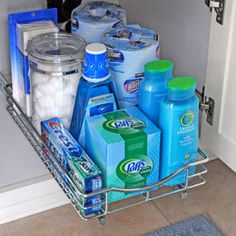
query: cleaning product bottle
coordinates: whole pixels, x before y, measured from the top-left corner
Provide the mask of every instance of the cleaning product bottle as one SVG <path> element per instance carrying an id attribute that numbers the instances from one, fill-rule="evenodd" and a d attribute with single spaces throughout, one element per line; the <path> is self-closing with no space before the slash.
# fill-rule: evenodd
<path id="1" fill-rule="evenodd" d="M 92 43 L 94 44 L 89 44 L 86 48 L 84 65 L 82 77 L 79 84 L 77 92 L 75 104 L 70 127 L 70 132 L 75 139 L 79 141 L 82 146 L 85 147 L 85 137 L 84 120 L 87 116 L 91 117 L 100 114 L 111 112 L 117 109 L 117 98 L 113 83 L 110 77 L 106 48 L 104 44 L 96 43 Z"/>
<path id="2" fill-rule="evenodd" d="M 169 81 L 168 84 L 168 93 L 166 98 L 161 102 L 160 107 L 159 121 L 158 124 L 161 129 L 162 133 L 161 158 L 161 180 L 175 172 L 180 168 L 187 164 L 196 160 L 198 145 L 198 118 L 199 100 L 195 94 L 196 80 L 190 77 L 180 77 Z M 171 180 L 166 183 L 166 185 L 175 185 L 184 183 L 186 179 L 186 171 L 184 171 Z M 195 167 L 189 169 L 192 175 L 195 171 Z"/>
<path id="3" fill-rule="evenodd" d="M 170 79 L 172 79 L 173 63 L 169 60 L 161 60 L 157 61 L 152 61 L 144 65 L 144 78 L 141 83 L 140 87 L 139 98 L 139 108 L 156 124 L 158 123 L 159 109 L 160 101 L 166 96 L 167 92 L 167 84 Z"/>

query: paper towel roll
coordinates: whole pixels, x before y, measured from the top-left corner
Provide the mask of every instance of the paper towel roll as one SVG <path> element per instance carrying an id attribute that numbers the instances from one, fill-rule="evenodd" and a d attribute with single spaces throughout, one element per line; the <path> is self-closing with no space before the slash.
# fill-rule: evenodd
<path id="1" fill-rule="evenodd" d="M 138 25 L 127 25 L 120 28 L 115 29 L 105 34 L 104 38 L 103 40 L 108 49 L 108 58 L 110 66 L 111 72 L 111 76 L 114 81 L 115 82 L 118 96 L 119 104 L 121 108 L 125 108 L 139 104 L 138 103 L 139 84 L 143 78 L 144 68 L 144 64 L 150 61 L 159 59 L 160 55 L 159 41 L 159 37 L 153 30 L 144 28 Z"/>
<path id="2" fill-rule="evenodd" d="M 72 33 L 78 34 L 82 37 L 89 43 L 97 43 L 101 42 L 104 34 L 105 33 L 116 27 L 122 26 L 127 23 L 126 15 L 126 11 L 118 5 L 111 3 L 100 1 L 95 1 L 93 2 L 85 3 L 74 10 L 72 14 Z"/>

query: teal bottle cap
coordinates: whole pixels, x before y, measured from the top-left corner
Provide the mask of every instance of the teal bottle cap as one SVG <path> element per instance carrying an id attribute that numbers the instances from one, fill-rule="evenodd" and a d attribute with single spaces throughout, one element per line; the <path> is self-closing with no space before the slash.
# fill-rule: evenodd
<path id="1" fill-rule="evenodd" d="M 152 61 L 146 64 L 145 64 L 144 68 L 145 72 L 145 78 L 149 79 L 155 79 L 168 80 L 172 78 L 173 64 L 173 62 L 169 60 L 154 60 L 156 61 Z"/>
<path id="2" fill-rule="evenodd" d="M 196 86 L 197 82 L 195 78 L 191 77 L 178 77 L 168 82 L 168 95 L 170 99 L 175 100 L 184 100 L 189 98 L 193 96 L 195 93 Z"/>

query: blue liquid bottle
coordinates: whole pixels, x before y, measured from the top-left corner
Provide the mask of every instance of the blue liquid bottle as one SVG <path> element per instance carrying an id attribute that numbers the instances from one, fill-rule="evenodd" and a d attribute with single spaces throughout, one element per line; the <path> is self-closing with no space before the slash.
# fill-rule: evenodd
<path id="1" fill-rule="evenodd" d="M 161 60 L 157 61 L 152 61 L 146 64 L 145 63 L 144 70 L 145 68 L 144 77 L 140 85 L 139 98 L 139 107 L 156 125 L 158 122 L 159 112 L 159 108 L 161 100 L 167 95 L 167 85 L 168 81 L 172 79 L 173 64 L 171 61 L 167 60 Z"/>
<path id="2" fill-rule="evenodd" d="M 168 82 L 168 95 L 161 103 L 160 107 L 159 126 L 162 132 L 161 159 L 161 163 L 160 178 L 162 179 L 172 174 L 185 165 L 196 160 L 198 145 L 198 116 L 199 102 L 197 96 L 195 95 L 196 81 L 195 79 L 188 77 L 179 77 Z M 170 186 L 184 183 L 186 180 L 186 170 L 165 184 Z M 195 173 L 195 167 L 190 167 L 190 174 Z"/>
<path id="3" fill-rule="evenodd" d="M 109 68 L 107 57 L 106 48 L 104 44 L 94 43 L 90 44 L 86 47 L 85 60 L 82 77 L 79 84 L 76 97 L 72 119 L 70 127 L 70 132 L 75 139 L 85 148 L 85 131 L 84 124 L 85 118 L 109 112 L 116 110 L 118 105 L 117 98 L 114 86 L 112 81 L 110 77 Z"/>

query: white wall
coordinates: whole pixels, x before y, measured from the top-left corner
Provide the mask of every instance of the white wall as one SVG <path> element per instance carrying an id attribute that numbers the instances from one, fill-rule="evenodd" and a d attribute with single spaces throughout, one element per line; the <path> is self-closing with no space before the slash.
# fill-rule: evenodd
<path id="1" fill-rule="evenodd" d="M 42 176 L 48 175 L 48 172 L 31 146 L 6 110 L 6 104 L 3 98 L 0 97 L 0 140 L 1 152 L 0 159 L 1 163 L 0 172 L 0 189 L 9 186 L 22 183 L 31 179 L 36 179 Z M 10 73 L 9 47 L 8 26 L 8 14 L 14 12 L 46 8 L 46 0 L 35 0 L 31 1 L 27 0 L 1 0 L 0 5 L 0 23 L 1 27 L 0 40 L 0 71 L 6 74 Z"/>
<path id="2" fill-rule="evenodd" d="M 169 58 L 175 61 L 175 75 L 185 75 L 197 77 L 199 83 L 198 87 L 201 88 L 205 80 L 207 61 L 208 48 L 210 24 L 210 19 L 211 15 L 209 11 L 203 0 L 137 0 L 133 1 L 129 0 L 120 0 L 120 4 L 128 11 L 128 21 L 131 23 L 140 23 L 141 25 L 155 29 L 158 34 L 159 32 L 161 39 L 161 54 L 163 58 Z M 220 51 L 215 53 L 220 56 Z"/>

